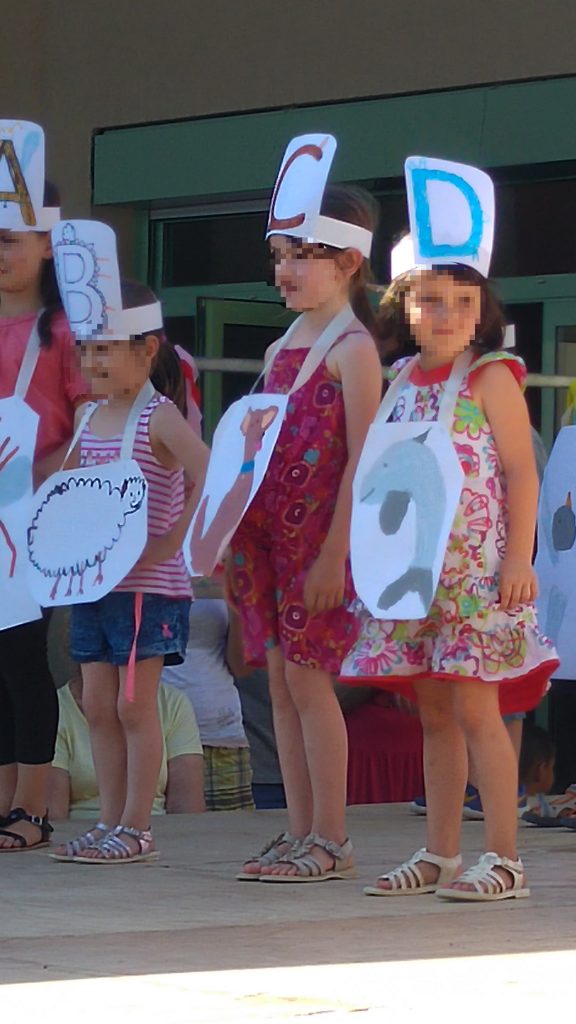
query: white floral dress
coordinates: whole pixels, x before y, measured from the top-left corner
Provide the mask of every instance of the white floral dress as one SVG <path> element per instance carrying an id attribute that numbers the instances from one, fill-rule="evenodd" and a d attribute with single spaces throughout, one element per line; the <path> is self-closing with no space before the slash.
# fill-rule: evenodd
<path id="1" fill-rule="evenodd" d="M 434 601 L 426 619 L 405 621 L 374 619 L 362 605 L 358 610 L 363 622 L 360 637 L 345 659 L 341 670 L 342 681 L 376 685 L 414 698 L 413 683 L 419 679 L 458 680 L 472 679 L 500 684 L 500 707 L 505 714 L 533 709 L 546 691 L 548 679 L 558 663 L 552 643 L 539 631 L 534 607 L 530 604 L 506 611 L 499 607 L 499 566 L 506 552 L 507 531 L 506 483 L 490 426 L 469 390 L 472 377 L 483 367 L 495 361 L 504 361 L 522 386 L 526 373 L 523 362 L 509 353 L 500 351 L 481 355 L 472 364 L 460 387 L 453 418 L 452 440 L 464 472 L 465 479 Z M 452 366 L 425 373 L 417 364 L 399 397 L 392 413 L 392 420 L 436 421 L 441 397 Z M 407 360 L 395 364 L 391 376 L 396 376 Z M 407 403 L 408 389 L 417 390 L 410 398 Z"/>

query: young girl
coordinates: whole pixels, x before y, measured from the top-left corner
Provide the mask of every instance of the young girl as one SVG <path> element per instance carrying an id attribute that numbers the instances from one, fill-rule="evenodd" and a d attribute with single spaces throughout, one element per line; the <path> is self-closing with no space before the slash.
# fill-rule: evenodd
<path id="1" fill-rule="evenodd" d="M 382 304 L 382 332 L 401 346 L 416 342 L 420 352 L 394 408 L 393 420 L 434 420 L 455 359 L 471 348 L 472 361 L 460 386 L 452 424 L 452 438 L 465 478 L 436 594 L 426 619 L 406 621 L 383 621 L 365 617 L 361 636 L 344 663 L 342 673 L 417 698 L 424 734 L 424 760 L 427 802 L 427 846 L 401 866 L 383 875 L 366 894 L 383 896 L 432 892 L 447 898 L 473 900 L 498 899 L 528 895 L 523 866 L 517 854 L 517 763 L 501 714 L 533 708 L 544 693 L 549 675 L 557 663 L 551 646 L 538 631 L 533 607 L 538 585 L 531 565 L 538 487 L 527 408 L 521 390 L 526 368 L 518 358 L 502 350 L 504 318 L 484 276 L 467 266 L 433 267 L 403 273 L 391 286 Z M 474 760 L 485 818 L 486 850 L 477 864 L 461 875 L 460 836 L 462 805 L 467 775 L 467 746 Z"/>
<path id="2" fill-rule="evenodd" d="M 54 852 L 55 859 L 101 864 L 148 860 L 157 856 L 149 824 L 162 758 L 162 742 L 157 701 L 157 689 L 165 657 L 185 655 L 191 591 L 180 548 L 192 507 L 184 514 L 184 470 L 195 486 L 202 480 L 209 451 L 170 400 L 156 390 L 139 416 L 133 453 L 148 482 L 149 541 L 143 557 L 118 586 L 97 602 L 73 606 L 71 620 L 71 654 L 82 667 L 84 713 L 88 721 L 100 799 L 100 823 Z M 166 343 L 160 322 L 157 329 L 128 341 L 92 342 L 81 345 L 82 366 L 98 404 L 79 439 L 79 465 L 102 464 L 119 458 L 122 437 L 132 405 L 150 376 L 159 384 L 159 365 Z M 136 636 L 135 697 L 128 700 L 126 689 L 130 652 L 134 641 L 135 595 L 143 592 L 142 619 Z M 148 289 L 134 284 L 122 288 L 123 309 L 146 307 L 156 300 Z"/>
<path id="3" fill-rule="evenodd" d="M 87 393 L 74 359 L 73 340 L 61 307 L 53 263 L 49 230 L 16 231 L 0 229 L 0 399 L 12 396 L 37 317 L 40 346 L 37 362 L 24 399 L 39 416 L 33 471 L 37 482 L 52 472 L 62 460 L 72 432 L 75 408 Z M 0 853 L 19 851 L 46 844 L 51 830 L 47 817 L 47 785 L 58 725 L 58 706 L 54 685 L 48 665 L 46 643 L 48 615 L 40 619 L 0 631 L 0 825 Z M 55 188 L 47 183 L 44 196 L 45 207 L 58 207 L 58 197 Z M 0 462 L 3 466 L 13 446 L 2 436 Z"/>
<path id="4" fill-rule="evenodd" d="M 285 393 L 291 388 L 308 353 L 329 323 L 351 303 L 356 314 L 307 382 L 293 393 L 265 478 L 232 542 L 232 588 L 237 598 L 248 662 L 267 663 L 277 744 L 288 806 L 288 830 L 244 864 L 239 879 L 270 881 L 320 881 L 352 873 L 353 855 L 345 824 L 346 763 L 347 755 L 345 724 L 333 690 L 332 677 L 355 638 L 356 620 L 347 609 L 353 594 L 348 560 L 352 478 L 369 424 L 379 404 L 382 374 L 375 343 L 365 323 L 370 323 L 370 309 L 365 290 L 368 262 L 357 248 L 329 246 L 279 233 L 269 237 L 277 284 L 289 308 L 304 314 L 287 344 L 269 363 L 265 388 L 269 392 Z M 373 230 L 375 221 L 373 200 L 359 189 L 327 186 L 321 209 L 322 216 Z"/>

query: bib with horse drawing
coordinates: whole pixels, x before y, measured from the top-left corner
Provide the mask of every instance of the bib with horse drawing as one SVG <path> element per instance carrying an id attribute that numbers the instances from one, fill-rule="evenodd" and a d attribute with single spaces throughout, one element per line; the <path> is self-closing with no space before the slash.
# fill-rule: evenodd
<path id="1" fill-rule="evenodd" d="M 290 395 L 307 381 L 355 316 L 347 304 L 327 326 L 310 350 L 291 389 L 287 394 L 265 393 L 248 395 L 231 405 L 222 418 L 214 435 L 211 454 L 203 490 L 183 546 L 184 557 L 191 576 L 211 575 L 264 479 L 284 421 Z M 295 329 L 298 319 L 276 346 L 272 358 L 287 344 Z"/>

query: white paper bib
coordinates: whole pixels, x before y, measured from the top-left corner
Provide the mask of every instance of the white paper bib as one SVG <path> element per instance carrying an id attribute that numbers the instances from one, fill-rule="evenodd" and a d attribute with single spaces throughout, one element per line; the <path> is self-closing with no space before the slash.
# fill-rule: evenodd
<path id="1" fill-rule="evenodd" d="M 28 584 L 27 569 L 26 529 L 33 492 L 32 470 L 39 422 L 39 416 L 24 400 L 37 363 L 39 352 L 39 340 L 36 321 L 31 333 L 20 369 L 14 395 L 0 401 L 0 630 L 39 619 L 41 615 L 41 609 L 33 597 Z"/>
<path id="2" fill-rule="evenodd" d="M 154 389 L 148 381 L 134 402 L 125 428 L 119 460 L 71 470 L 62 470 L 45 481 L 34 497 L 34 510 L 28 531 L 29 583 L 34 595 L 43 606 L 65 605 L 93 602 L 106 595 L 123 580 L 133 567 L 144 549 L 148 533 L 147 499 L 149 486 L 138 464 L 131 456 L 139 416 L 154 394 Z M 73 449 L 97 406 L 92 404 L 87 410 L 77 430 L 69 450 Z"/>
<path id="3" fill-rule="evenodd" d="M 538 519 L 538 548 L 535 567 L 539 582 L 539 594 L 537 602 L 539 625 L 557 649 L 561 664 L 554 674 L 556 678 L 573 679 L 576 672 L 576 646 L 574 639 L 576 628 L 576 516 L 574 510 L 576 503 L 576 478 L 572 469 L 576 464 L 576 426 L 565 426 L 559 433 L 546 466 L 541 489 Z"/>
<path id="4" fill-rule="evenodd" d="M 331 348 L 356 316 L 347 304 L 327 326 L 310 350 L 289 393 L 285 394 L 265 393 L 248 395 L 231 405 L 222 418 L 214 435 L 211 454 L 202 494 L 183 546 L 185 562 L 191 576 L 211 575 L 264 479 L 282 426 L 290 394 L 297 390 L 310 378 Z M 289 341 L 299 320 L 296 320 L 276 346 L 266 369 Z"/>
<path id="5" fill-rule="evenodd" d="M 421 619 L 427 615 L 436 591 L 455 514 L 458 508 L 464 475 L 450 436 L 455 404 L 463 380 L 472 360 L 472 353 L 466 352 L 456 360 L 444 391 L 437 421 L 387 422 L 418 358 L 408 363 L 388 390 L 367 436 L 354 478 L 351 535 L 351 566 L 356 591 L 372 616 L 378 619 Z"/>

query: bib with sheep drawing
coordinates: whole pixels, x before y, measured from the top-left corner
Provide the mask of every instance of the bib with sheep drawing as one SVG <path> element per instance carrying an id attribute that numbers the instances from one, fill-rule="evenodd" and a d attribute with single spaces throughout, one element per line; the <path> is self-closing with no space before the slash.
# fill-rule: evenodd
<path id="1" fill-rule="evenodd" d="M 459 502 L 464 475 L 445 423 L 451 424 L 458 391 L 471 361 L 469 353 L 456 360 L 442 398 L 437 421 L 410 422 L 408 409 L 405 422 L 387 422 L 415 363 L 411 360 L 388 390 L 375 420 L 369 430 L 354 478 L 351 535 L 351 566 L 357 594 L 375 619 L 420 619 L 426 616 L 435 595 L 450 533 Z"/>
<path id="2" fill-rule="evenodd" d="M 125 430 L 119 459 L 101 464 L 60 471 L 46 480 L 34 496 L 34 510 L 28 530 L 29 582 L 33 595 L 43 606 L 68 605 L 97 601 L 116 587 L 132 569 L 144 549 L 148 535 L 147 482 L 136 460 L 130 458 L 138 419 L 154 393 L 152 386 L 145 385 L 132 407 Z M 95 405 L 87 410 L 73 440 L 70 450 L 75 446 L 95 409 Z"/>
<path id="3" fill-rule="evenodd" d="M 202 493 L 183 545 L 184 558 L 191 576 L 211 575 L 263 481 L 279 436 L 288 405 L 290 394 L 304 385 L 355 316 L 350 306 L 346 305 L 330 322 L 309 351 L 288 394 L 269 393 L 251 394 L 232 404 L 221 419 L 213 438 L 211 455 Z M 267 369 L 278 352 L 285 347 L 293 333 L 299 317 L 276 345 Z"/>

